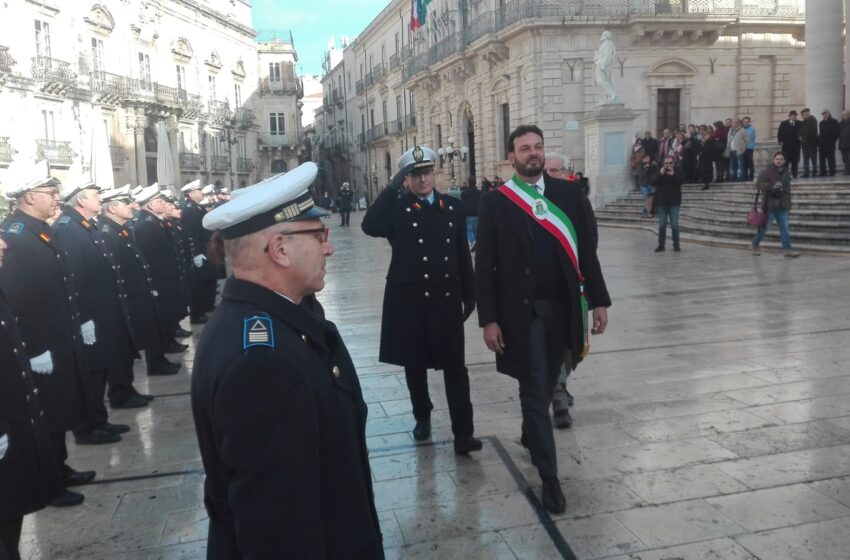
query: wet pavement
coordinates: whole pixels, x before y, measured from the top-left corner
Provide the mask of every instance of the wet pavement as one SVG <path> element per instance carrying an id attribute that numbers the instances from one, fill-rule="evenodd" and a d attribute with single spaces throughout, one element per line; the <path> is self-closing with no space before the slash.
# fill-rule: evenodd
<path id="1" fill-rule="evenodd" d="M 377 362 L 382 292 L 390 250 L 384 241 L 368 238 L 357 228 L 361 214 L 353 214 L 350 229 L 330 221 L 336 253 L 328 262 L 328 285 L 320 296 L 329 317 L 337 323 L 356 363 L 370 411 L 367 428 L 377 503 L 388 559 L 550 559 L 559 558 L 672 559 L 847 560 L 850 548 L 850 259 L 804 255 L 796 260 L 769 253 L 754 258 L 749 252 L 685 244 L 681 253 L 654 254 L 654 236 L 643 232 L 602 228 L 600 255 L 613 302 L 608 333 L 592 340 L 592 353 L 569 381 L 575 400 L 573 429 L 556 431 L 559 466 L 568 509 L 565 514 L 550 517 L 538 507 L 539 482 L 527 452 L 519 445 L 520 415 L 516 382 L 495 372 L 492 356 L 484 347 L 474 315 L 465 327 L 477 435 L 485 440 L 484 449 L 470 458 L 454 456 L 441 375 L 431 375 L 434 432 L 431 444 L 415 446 L 410 432 L 413 422 L 402 370 Z M 24 559 L 204 559 L 207 518 L 202 501 L 203 474 L 192 423 L 188 373 L 148 380 L 137 362 L 137 387 L 158 397 L 147 410 L 114 412 L 110 419 L 133 427 L 118 445 L 70 447 L 72 467 L 99 471 L 96 482 L 81 489 L 87 497 L 83 506 L 63 510 L 48 509 L 26 519 L 22 541 Z M 192 348 L 183 358 L 191 366 Z"/>

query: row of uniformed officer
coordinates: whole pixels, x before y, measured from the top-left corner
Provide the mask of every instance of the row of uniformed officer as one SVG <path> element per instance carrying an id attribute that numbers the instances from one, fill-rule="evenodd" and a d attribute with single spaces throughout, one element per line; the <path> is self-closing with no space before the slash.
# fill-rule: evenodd
<path id="1" fill-rule="evenodd" d="M 66 488 L 91 481 L 96 474 L 92 471 L 78 472 L 66 465 L 67 455 L 64 433 L 78 427 L 84 404 L 86 369 L 79 312 L 77 306 L 77 282 L 68 262 L 68 256 L 56 243 L 53 232 L 46 221 L 55 214 L 59 200 L 59 182 L 50 176 L 46 161 L 28 171 L 30 180 L 7 190 L 7 195 L 15 200 L 16 209 L 0 226 L 0 235 L 7 245 L 3 266 L 0 270 L 0 288 L 6 296 L 11 312 L 15 315 L 22 342 L 12 350 L 16 356 L 24 355 L 32 371 L 33 395 L 37 395 L 43 408 L 44 427 L 49 434 L 51 454 L 65 489 L 51 504 L 58 506 L 76 505 L 83 501 L 83 496 Z M 23 370 L 22 379 L 29 373 Z"/>
<path id="2" fill-rule="evenodd" d="M 18 547 L 24 515 L 39 510 L 63 492 L 61 474 L 50 444 L 49 429 L 41 406 L 40 393 L 31 370 L 26 346 L 21 337 L 17 319 L 0 291 L 0 558 L 19 559 Z M 0 236 L 0 268 L 6 246 L 5 241 Z"/>
<path id="3" fill-rule="evenodd" d="M 399 170 L 389 185 L 375 200 L 360 225 L 367 235 L 387 238 L 392 248 L 392 257 L 386 279 L 383 309 L 379 360 L 404 367 L 416 425 L 412 434 L 417 441 L 426 440 L 431 434 L 430 415 L 433 408 L 428 392 L 427 368 L 443 370 L 456 453 L 464 454 L 481 449 L 482 443 L 473 437 L 474 430 L 468 371 L 465 365 L 464 322 L 475 308 L 473 267 L 466 237 L 465 210 L 462 200 L 436 192 L 434 188 L 433 169 L 437 155 L 429 148 L 416 146 L 402 155 L 398 162 Z"/>
<path id="4" fill-rule="evenodd" d="M 204 324 L 207 320 L 206 313 L 211 312 L 214 306 L 218 276 L 216 268 L 209 258 L 208 247 L 211 235 L 202 225 L 202 221 L 208 210 L 202 206 L 204 195 L 199 180 L 195 180 L 184 186 L 181 190 L 184 196 L 181 219 L 184 230 L 190 243 L 191 251 L 191 281 L 190 324 Z"/>
<path id="5" fill-rule="evenodd" d="M 220 230 L 234 276 L 227 280 L 220 305 L 206 325 L 197 348 L 192 377 L 192 409 L 206 476 L 204 501 L 209 514 L 209 533 L 207 555 L 209 559 L 264 558 L 377 560 L 383 558 L 381 534 L 374 502 L 365 433 L 367 410 L 351 358 L 335 325 L 326 320 L 312 295 L 324 287 L 325 261 L 334 252 L 321 217 L 328 213 L 314 205 L 307 188 L 317 175 L 317 167 L 310 161 L 289 172 L 254 187 L 206 215 L 202 223 L 208 230 Z"/>

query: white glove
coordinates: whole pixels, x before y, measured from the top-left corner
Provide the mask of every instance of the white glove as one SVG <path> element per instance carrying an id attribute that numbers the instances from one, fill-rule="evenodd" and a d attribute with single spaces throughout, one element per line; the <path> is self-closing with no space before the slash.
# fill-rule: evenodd
<path id="1" fill-rule="evenodd" d="M 95 326 L 94 321 L 90 320 L 81 325 L 81 331 L 84 344 L 89 346 L 94 345 L 96 341 L 95 330 Z"/>
<path id="2" fill-rule="evenodd" d="M 50 351 L 47 351 L 40 355 L 30 359 L 30 363 L 31 369 L 34 373 L 46 375 L 53 373 L 53 366 L 52 357 Z"/>
<path id="3" fill-rule="evenodd" d="M 4 458 L 8 448 L 8 441 L 9 443 L 8 436 L 4 433 L 0 438 L 0 461 Z"/>
<path id="4" fill-rule="evenodd" d="M 151 292 L 154 297 L 158 297 L 158 291 L 155 290 L 151 290 L 153 291 Z"/>
<path id="5" fill-rule="evenodd" d="M 203 263 L 206 259 L 205 255 L 201 254 L 200 254 L 193 257 L 193 262 L 195 267 L 200 268 L 203 266 Z"/>

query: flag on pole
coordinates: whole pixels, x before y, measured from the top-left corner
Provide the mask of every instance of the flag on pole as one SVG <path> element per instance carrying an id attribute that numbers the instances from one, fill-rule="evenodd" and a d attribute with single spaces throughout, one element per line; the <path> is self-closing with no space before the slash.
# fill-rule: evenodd
<path id="1" fill-rule="evenodd" d="M 411 15 L 410 28 L 412 32 L 423 26 L 426 22 L 427 7 L 431 0 L 411 0 Z"/>

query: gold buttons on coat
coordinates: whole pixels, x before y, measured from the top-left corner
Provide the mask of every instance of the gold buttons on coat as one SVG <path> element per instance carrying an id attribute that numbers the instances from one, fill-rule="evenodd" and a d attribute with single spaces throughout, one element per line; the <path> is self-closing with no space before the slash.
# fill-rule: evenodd
<path id="1" fill-rule="evenodd" d="M 418 238 L 418 243 L 421 244 L 423 244 L 424 243 L 424 239 L 420 238 L 419 240 Z"/>
<path id="2" fill-rule="evenodd" d="M 340 370 L 338 366 L 334 366 L 332 369 L 332 373 L 335 378 L 339 378 L 340 374 Z"/>

